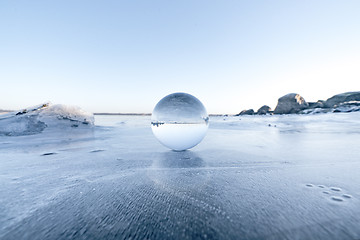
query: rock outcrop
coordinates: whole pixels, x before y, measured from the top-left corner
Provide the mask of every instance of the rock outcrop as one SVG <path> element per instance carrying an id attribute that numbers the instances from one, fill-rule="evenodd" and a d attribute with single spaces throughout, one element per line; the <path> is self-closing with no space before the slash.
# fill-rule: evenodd
<path id="1" fill-rule="evenodd" d="M 306 102 L 304 98 L 298 94 L 294 93 L 290 93 L 285 95 L 278 99 L 278 104 L 273 112 L 270 107 L 266 105 L 263 106 L 256 112 L 252 109 L 242 111 L 235 116 L 244 115 L 250 115 L 281 114 L 312 114 L 338 112 L 356 112 L 360 111 L 360 91 L 355 91 L 353 92 L 348 92 L 335 95 L 325 101 L 323 100 L 319 100 L 316 102 Z"/>
<path id="2" fill-rule="evenodd" d="M 298 94 L 294 93 L 290 93 L 278 99 L 278 103 L 274 111 L 274 114 L 286 114 L 299 113 L 300 111 L 309 107 L 309 105 L 305 100 L 305 99 Z"/>
<path id="3" fill-rule="evenodd" d="M 242 111 L 238 114 L 235 116 L 244 115 L 254 115 L 255 113 L 253 109 L 248 109 L 250 110 L 244 110 Z"/>
<path id="4" fill-rule="evenodd" d="M 308 108 L 312 108 L 310 109 L 317 108 L 324 108 L 324 105 L 325 101 L 323 100 L 319 100 L 316 102 L 308 102 L 309 106 Z"/>
<path id="5" fill-rule="evenodd" d="M 324 102 L 324 107 L 328 108 L 332 108 L 338 106 L 342 103 L 354 101 L 360 101 L 360 91 L 356 91 L 358 92 L 348 92 L 335 95 L 332 97 L 326 100 L 325 104 Z"/>
<path id="6" fill-rule="evenodd" d="M 334 108 L 333 112 L 353 112 L 360 111 L 360 101 L 351 101 L 347 102 L 341 103 Z"/>
<path id="7" fill-rule="evenodd" d="M 258 109 L 258 112 L 257 110 L 256 114 L 261 115 L 265 115 L 271 113 L 271 108 L 269 106 L 265 105 Z"/>

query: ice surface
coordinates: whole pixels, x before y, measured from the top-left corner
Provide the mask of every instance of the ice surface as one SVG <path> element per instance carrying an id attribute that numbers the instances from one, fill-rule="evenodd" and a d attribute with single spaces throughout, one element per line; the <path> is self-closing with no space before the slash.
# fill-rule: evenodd
<path id="1" fill-rule="evenodd" d="M 150 116 L 96 116 L 96 126 L 92 128 L 45 128 L 40 134 L 17 136 L 0 135 L 0 239 L 231 239 L 360 239 L 360 177 L 359 173 L 360 165 L 360 112 L 348 113 L 308 115 L 226 117 L 212 117 L 208 133 L 203 142 L 191 150 L 176 152 L 164 148 L 156 142 L 149 126 Z"/>
<path id="2" fill-rule="evenodd" d="M 202 141 L 206 134 L 208 127 L 208 115 L 204 106 L 198 99 L 191 95 L 186 93 L 174 93 L 162 98 L 154 108 L 151 119 L 151 127 L 156 138 L 165 146 L 174 150 L 180 151 L 192 148 Z"/>

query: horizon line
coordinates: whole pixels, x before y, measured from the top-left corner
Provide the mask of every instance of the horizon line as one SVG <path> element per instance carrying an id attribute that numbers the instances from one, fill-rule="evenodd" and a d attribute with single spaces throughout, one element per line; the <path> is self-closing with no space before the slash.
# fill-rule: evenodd
<path id="1" fill-rule="evenodd" d="M 95 115 L 125 115 L 142 116 L 150 116 L 153 114 L 149 113 L 92 113 Z M 210 116 L 217 116 L 232 115 L 236 115 L 234 114 L 207 114 Z"/>

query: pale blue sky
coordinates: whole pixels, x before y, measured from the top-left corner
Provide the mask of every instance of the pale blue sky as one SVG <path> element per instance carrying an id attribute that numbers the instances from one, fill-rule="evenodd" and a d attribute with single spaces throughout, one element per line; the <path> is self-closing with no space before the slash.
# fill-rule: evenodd
<path id="1" fill-rule="evenodd" d="M 360 90 L 360 1 L 303 0 L 295 1 L 212 1 L 208 0 L 150 1 L 91 1 L 87 0 L 51 1 L 10 1 L 0 1 L 0 109 L 18 109 L 48 101 L 58 103 L 76 105 L 93 112 L 151 112 L 156 103 L 167 94 L 180 91 L 189 93 L 199 98 L 210 113 L 236 113 L 246 108 L 258 108 L 265 104 L 275 107 L 278 98 L 287 93 L 298 92 L 308 101 L 325 99 L 337 93 Z"/>

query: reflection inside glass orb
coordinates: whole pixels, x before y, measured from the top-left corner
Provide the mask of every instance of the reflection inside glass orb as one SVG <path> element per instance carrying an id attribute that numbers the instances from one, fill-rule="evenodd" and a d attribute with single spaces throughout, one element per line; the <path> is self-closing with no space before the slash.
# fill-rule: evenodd
<path id="1" fill-rule="evenodd" d="M 156 138 L 165 146 L 176 151 L 180 151 L 192 148 L 202 141 L 206 134 L 208 127 L 209 118 L 205 108 L 201 102 L 198 99 L 191 95 L 186 93 L 173 93 L 161 99 L 155 107 L 153 111 L 151 120 L 152 130 Z"/>

